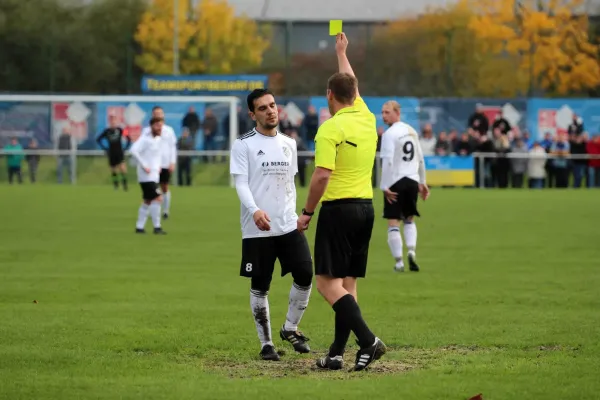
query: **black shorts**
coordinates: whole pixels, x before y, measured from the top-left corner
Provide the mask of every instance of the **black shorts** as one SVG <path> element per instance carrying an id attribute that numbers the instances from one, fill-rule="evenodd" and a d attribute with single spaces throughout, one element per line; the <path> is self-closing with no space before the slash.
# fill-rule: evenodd
<path id="1" fill-rule="evenodd" d="M 242 240 L 242 258 L 240 270 L 240 276 L 253 278 L 262 277 L 266 278 L 270 281 L 274 271 L 276 258 L 281 263 L 281 276 L 285 276 L 288 272 L 294 274 L 295 271 L 304 268 L 312 274 L 312 259 L 308 243 L 304 234 L 297 230 L 291 231 L 293 232 L 278 236 L 254 238 L 246 238 Z"/>
<path id="2" fill-rule="evenodd" d="M 142 196 L 143 200 L 148 201 L 152 201 L 154 200 L 161 195 L 161 192 L 159 187 L 157 183 L 155 182 L 140 182 L 140 186 L 142 191 Z"/>
<path id="3" fill-rule="evenodd" d="M 316 232 L 314 253 L 315 261 L 315 275 L 326 275 L 337 278 L 353 277 L 358 278 L 365 277 L 367 266 L 369 246 L 374 223 L 374 211 L 371 199 L 344 199 L 328 202 L 323 202 L 318 218 Z"/>
<path id="4" fill-rule="evenodd" d="M 168 184 L 170 181 L 171 173 L 169 170 L 169 169 L 164 168 L 160 170 L 159 181 L 162 184 Z"/>
<path id="5" fill-rule="evenodd" d="M 115 167 L 121 164 L 125 161 L 124 158 L 124 154 L 121 150 L 121 152 L 108 152 L 108 159 L 110 167 Z"/>
<path id="6" fill-rule="evenodd" d="M 390 187 L 389 189 L 393 192 L 397 193 L 397 201 L 391 204 L 384 199 L 384 203 L 383 218 L 401 220 L 408 217 L 420 215 L 417 209 L 417 202 L 419 191 L 419 184 L 415 181 L 409 178 L 404 177 Z"/>

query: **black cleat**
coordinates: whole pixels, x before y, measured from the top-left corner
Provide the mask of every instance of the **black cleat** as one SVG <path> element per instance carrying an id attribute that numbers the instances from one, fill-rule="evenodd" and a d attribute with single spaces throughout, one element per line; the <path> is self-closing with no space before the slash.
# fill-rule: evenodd
<path id="1" fill-rule="evenodd" d="M 169 218 L 169 214 L 168 213 L 164 213 L 162 216 L 163 219 L 166 220 Z"/>
<path id="2" fill-rule="evenodd" d="M 372 362 L 377 360 L 381 358 L 386 352 L 386 347 L 384 343 L 377 337 L 374 344 L 366 348 L 361 349 L 357 352 L 356 359 L 356 363 L 352 370 L 353 371 L 361 371 L 367 368 Z"/>
<path id="3" fill-rule="evenodd" d="M 321 369 L 335 370 L 339 370 L 343 368 L 343 357 L 341 356 L 330 357 L 328 354 L 327 356 L 317 359 L 316 366 Z"/>
<path id="4" fill-rule="evenodd" d="M 416 256 L 414 253 L 410 252 L 408 253 L 409 269 L 410 271 L 417 272 L 419 271 L 419 267 L 417 263 L 416 262 Z"/>
<path id="5" fill-rule="evenodd" d="M 261 349 L 260 356 L 263 360 L 270 361 L 280 361 L 280 357 L 273 346 L 271 345 L 266 345 Z"/>
<path id="6" fill-rule="evenodd" d="M 306 342 L 310 340 L 306 337 L 299 331 L 288 331 L 284 330 L 284 326 L 283 325 L 280 331 L 280 336 L 282 340 L 290 342 L 293 346 L 295 351 L 299 353 L 310 353 L 310 348 Z"/>
<path id="7" fill-rule="evenodd" d="M 161 229 L 163 228 L 154 228 L 154 232 L 152 232 L 156 235 L 166 235 L 167 233 L 163 230 Z"/>
<path id="8" fill-rule="evenodd" d="M 144 229 L 142 229 L 136 228 L 136 229 L 135 233 L 140 234 L 144 234 L 146 233 Z"/>

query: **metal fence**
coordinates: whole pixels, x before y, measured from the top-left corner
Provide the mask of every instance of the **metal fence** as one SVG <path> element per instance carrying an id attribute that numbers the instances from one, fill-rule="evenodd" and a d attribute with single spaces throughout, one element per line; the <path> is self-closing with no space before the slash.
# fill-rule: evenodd
<path id="1" fill-rule="evenodd" d="M 64 183 L 86 185 L 109 184 L 110 174 L 105 152 L 98 150 L 75 150 L 26 150 L 15 152 L 0 150 L 0 182 L 6 183 L 11 174 L 8 167 L 8 156 L 18 154 L 23 156 L 20 166 L 20 177 L 13 173 L 13 182 L 18 184 L 19 178 L 26 183 Z M 471 155 L 473 159 L 473 185 L 454 185 L 450 183 L 442 186 L 468 186 L 482 188 L 491 188 L 499 186 L 493 183 L 499 173 L 513 174 L 511 160 L 526 159 L 530 162 L 544 163 L 545 174 L 544 179 L 546 187 L 556 187 L 549 180 L 556 171 L 552 160 L 563 159 L 567 160 L 566 169 L 560 173 L 568 173 L 570 187 L 579 179 L 584 179 L 587 187 L 600 187 L 600 167 L 589 167 L 590 160 L 600 160 L 600 155 L 583 154 L 579 155 L 558 156 L 550 154 L 534 155 L 527 153 L 509 153 L 505 154 L 476 152 Z M 229 173 L 229 151 L 179 151 L 178 156 L 180 161 L 185 160 L 189 162 L 193 186 L 212 185 L 232 185 Z M 298 182 L 302 186 L 308 185 L 313 167 L 314 151 L 300 151 L 298 155 L 304 170 Z M 127 157 L 128 177 L 132 182 L 137 182 L 133 158 Z M 378 187 L 381 167 L 378 156 L 373 171 L 373 184 Z M 187 172 L 178 168 L 174 175 L 174 184 L 179 181 L 178 177 Z M 499 166 L 498 160 L 508 160 L 504 167 L 508 169 L 503 172 Z M 528 178 L 527 168 L 522 175 L 525 183 Z M 587 160 L 585 164 L 575 162 L 579 160 Z M 452 155 L 444 157 L 456 158 L 461 156 Z M 429 169 L 429 173 L 433 174 L 434 170 Z M 576 165 L 585 165 L 583 168 Z"/>

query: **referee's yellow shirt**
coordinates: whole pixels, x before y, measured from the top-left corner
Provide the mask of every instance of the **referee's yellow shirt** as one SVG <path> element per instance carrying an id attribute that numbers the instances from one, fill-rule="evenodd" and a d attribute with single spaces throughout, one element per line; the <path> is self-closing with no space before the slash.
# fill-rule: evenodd
<path id="1" fill-rule="evenodd" d="M 372 174 L 376 153 L 378 138 L 376 127 L 376 117 L 370 111 L 362 98 L 357 97 L 353 106 L 342 109 L 321 125 L 315 138 L 315 165 L 333 171 L 326 191 L 320 201 L 328 201 L 342 199 L 373 199 Z"/>

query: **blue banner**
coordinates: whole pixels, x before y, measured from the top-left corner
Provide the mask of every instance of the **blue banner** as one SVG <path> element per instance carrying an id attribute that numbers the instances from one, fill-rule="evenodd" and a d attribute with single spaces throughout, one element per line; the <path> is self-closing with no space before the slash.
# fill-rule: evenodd
<path id="1" fill-rule="evenodd" d="M 5 145 L 13 137 L 17 137 L 23 146 L 27 146 L 28 141 L 32 138 L 36 139 L 40 147 L 52 147 L 53 143 L 53 137 L 51 129 L 51 110 L 50 103 L 9 102 L 0 102 L 0 146 Z"/>
<path id="2" fill-rule="evenodd" d="M 381 111 L 383 104 L 389 100 L 395 100 L 401 105 L 401 110 L 402 120 L 413 127 L 418 130 L 419 124 L 418 114 L 419 104 L 419 100 L 416 98 L 389 98 L 364 96 L 363 99 L 371 111 L 377 117 L 377 127 L 379 130 L 388 128 L 383 122 Z M 316 108 L 319 115 L 319 120 L 321 124 L 330 117 L 326 97 L 323 96 L 319 97 L 310 97 L 310 104 Z"/>
<path id="3" fill-rule="evenodd" d="M 474 161 L 473 157 L 469 156 L 424 156 L 427 175 L 427 183 L 431 186 L 472 186 L 475 184 Z"/>
<path id="4" fill-rule="evenodd" d="M 144 76 L 141 83 L 142 91 L 147 94 L 186 94 L 225 95 L 246 94 L 255 89 L 267 88 L 268 75 L 196 75 L 180 76 L 158 75 L 151 75 L 149 76 Z"/>
<path id="5" fill-rule="evenodd" d="M 566 133 L 568 127 L 573 121 L 574 114 L 583 120 L 584 128 L 590 135 L 597 135 L 600 131 L 600 100 L 594 99 L 531 99 L 528 103 L 527 128 L 529 129 L 534 139 L 541 140 L 545 134 L 549 134 L 554 135 L 558 133 Z"/>

